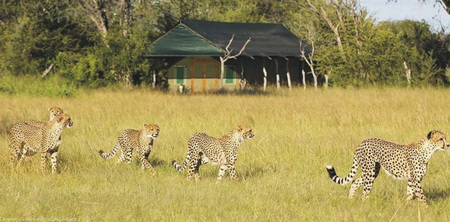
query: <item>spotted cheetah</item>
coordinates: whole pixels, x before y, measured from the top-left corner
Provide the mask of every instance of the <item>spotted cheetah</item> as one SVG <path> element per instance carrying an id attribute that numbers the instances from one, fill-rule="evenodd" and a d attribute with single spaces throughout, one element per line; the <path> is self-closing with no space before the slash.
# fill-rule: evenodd
<path id="1" fill-rule="evenodd" d="M 63 109 L 62 109 L 58 107 L 53 107 L 48 109 L 49 113 L 50 120 L 52 120 L 59 114 L 63 114 Z M 31 120 L 27 120 L 21 123 L 22 124 L 26 124 L 38 127 L 42 127 L 46 125 L 47 122 L 43 121 Z M 26 154 L 28 151 L 26 145 L 22 150 L 22 155 L 19 156 L 19 163 L 20 163 L 25 159 L 27 160 L 31 158 L 28 154 L 27 156 Z M 16 127 L 16 131 L 17 130 L 27 129 L 27 127 Z M 23 133 L 23 132 L 21 133 L 17 133 L 16 136 L 20 137 L 26 134 Z M 24 140 L 23 136 L 22 138 L 15 138 L 18 140 Z M 61 140 L 61 138 L 58 139 Z"/>
<path id="2" fill-rule="evenodd" d="M 62 109 L 58 107 L 53 107 L 48 109 L 49 113 L 50 111 L 49 115 L 49 119 L 52 120 L 58 115 L 61 114 L 63 114 L 63 109 Z M 45 122 L 33 120 L 27 120 L 23 122 L 32 125 L 39 126 L 43 126 L 47 123 Z"/>
<path id="3" fill-rule="evenodd" d="M 116 152 L 120 149 L 122 153 L 120 158 L 119 158 L 118 162 L 126 161 L 127 163 L 131 163 L 133 149 L 136 149 L 136 151 L 142 164 L 142 170 L 149 170 L 153 174 L 155 174 L 155 171 L 148 160 L 153 144 L 153 140 L 157 138 L 159 134 L 160 130 L 159 126 L 155 124 L 144 124 L 143 129 L 139 130 L 128 129 L 124 131 L 118 136 L 118 140 L 112 151 L 110 153 L 106 153 L 105 154 L 103 150 L 99 150 L 99 154 L 105 159 L 109 159 L 115 156 Z"/>
<path id="4" fill-rule="evenodd" d="M 63 109 L 62 109 L 58 107 L 53 107 L 48 109 L 50 112 L 50 120 L 53 120 L 57 115 L 62 114 L 64 113 Z"/>
<path id="5" fill-rule="evenodd" d="M 38 126 L 26 123 L 26 122 L 19 123 L 13 126 L 10 131 L 10 162 L 12 167 L 17 160 L 21 161 L 23 157 L 30 157 L 38 152 L 41 152 L 41 166 L 42 170 L 45 170 L 46 163 L 48 158 L 51 157 L 51 163 L 52 173 L 57 173 L 57 159 L 58 149 L 61 142 L 61 136 L 63 129 L 72 127 L 73 123 L 69 115 L 63 114 L 58 114 L 54 119 L 47 122 L 42 126 Z"/>
<path id="6" fill-rule="evenodd" d="M 363 195 L 363 199 L 367 199 L 372 188 L 373 182 L 378 175 L 381 167 L 387 174 L 397 179 L 404 179 L 408 180 L 407 193 L 407 200 L 413 199 L 414 195 L 421 201 L 426 203 L 426 198 L 423 193 L 423 190 L 420 183 L 426 173 L 428 162 L 435 151 L 440 150 L 446 151 L 450 145 L 446 141 L 446 136 L 440 131 L 434 130 L 429 132 L 427 136 L 419 141 L 406 145 L 401 145 L 379 139 L 369 139 L 364 141 L 359 145 L 354 154 L 352 167 L 349 174 L 343 178 L 336 175 L 335 169 L 331 166 L 326 166 L 330 178 L 337 184 L 344 185 L 352 181 L 357 171 L 358 166 L 361 166 L 362 172 L 362 176 L 358 179 L 353 181 L 349 193 L 349 197 L 353 198 L 357 190 L 362 184 L 364 188 Z"/>
<path id="7" fill-rule="evenodd" d="M 235 180 L 237 179 L 235 168 L 235 163 L 237 159 L 237 153 L 239 148 L 245 139 L 250 139 L 254 137 L 254 135 L 251 128 L 247 126 L 237 126 L 234 130 L 221 138 L 215 138 L 203 133 L 196 133 L 188 140 L 188 149 L 186 158 L 182 164 L 178 164 L 174 159 L 172 163 L 176 170 L 183 171 L 189 164 L 188 180 L 191 180 L 193 175 L 197 181 L 199 177 L 199 167 L 204 164 L 209 163 L 220 166 L 219 174 L 216 182 L 220 182 L 226 171 L 229 169 L 230 177 Z"/>

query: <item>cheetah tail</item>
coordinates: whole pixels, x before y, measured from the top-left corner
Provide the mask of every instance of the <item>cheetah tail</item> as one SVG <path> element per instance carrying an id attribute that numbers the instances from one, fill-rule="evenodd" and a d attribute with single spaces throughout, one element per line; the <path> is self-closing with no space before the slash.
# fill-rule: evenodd
<path id="1" fill-rule="evenodd" d="M 172 165 L 174 166 L 177 171 L 181 171 L 185 170 L 186 166 L 187 167 L 190 157 L 191 156 L 187 155 L 185 160 L 184 160 L 182 164 L 180 164 L 176 161 L 174 160 L 172 161 Z"/>
<path id="2" fill-rule="evenodd" d="M 111 152 L 110 153 L 106 153 L 102 150 L 99 150 L 99 153 L 102 158 L 106 159 L 110 159 L 115 156 L 115 155 L 117 152 L 117 151 L 120 146 L 121 145 L 117 142 L 115 146 Z"/>
<path id="3" fill-rule="evenodd" d="M 356 157 L 354 157 L 352 167 L 349 174 L 345 177 L 344 178 L 340 177 L 337 175 L 333 166 L 329 165 L 326 166 L 330 179 L 334 182 L 340 185 L 345 185 L 350 182 L 352 181 L 356 174 L 358 167 L 358 165 Z"/>

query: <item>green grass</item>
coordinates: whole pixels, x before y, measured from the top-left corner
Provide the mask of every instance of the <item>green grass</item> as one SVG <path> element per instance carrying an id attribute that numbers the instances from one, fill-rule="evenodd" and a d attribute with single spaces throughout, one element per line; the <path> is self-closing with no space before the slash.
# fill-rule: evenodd
<path id="1" fill-rule="evenodd" d="M 363 203 L 359 197 L 352 200 L 346 199 L 349 187 L 336 185 L 329 179 L 325 169 L 325 164 L 332 164 L 340 175 L 348 174 L 351 164 L 353 152 L 358 144 L 366 138 L 377 137 L 404 144 L 419 140 L 431 130 L 438 129 L 450 134 L 449 115 L 450 105 L 449 90 L 443 89 L 342 89 L 281 91 L 266 95 L 203 95 L 185 96 L 141 90 L 103 90 L 80 94 L 73 98 L 43 98 L 27 96 L 0 95 L 0 202 L 0 218 L 47 218 L 67 219 L 74 218 L 78 221 L 450 221 L 450 216 L 447 212 L 450 207 L 450 152 L 438 152 L 432 157 L 427 174 L 422 184 L 429 201 L 428 209 L 416 201 L 406 202 L 406 181 L 393 180 L 382 171 L 376 181 L 369 200 Z M 17 122 L 27 119 L 47 120 L 47 107 L 60 106 L 72 117 L 75 126 L 63 132 L 59 159 L 61 174 L 40 173 L 38 155 L 15 171 L 11 170 L 8 163 L 8 141 L 7 128 Z M 253 128 L 256 137 L 243 143 L 236 166 L 240 181 L 236 182 L 226 177 L 220 184 L 216 184 L 218 166 L 206 165 L 200 168 L 200 182 L 186 181 L 186 172 L 177 172 L 170 164 L 172 160 L 182 161 L 186 155 L 188 137 L 199 131 L 217 137 L 226 134 L 239 124 L 247 124 Z M 157 171 L 156 177 L 140 170 L 140 164 L 134 157 L 132 165 L 117 164 L 117 157 L 111 160 L 103 160 L 98 154 L 99 148 L 110 152 L 120 131 L 130 128 L 138 129 L 145 123 L 157 123 L 161 129 L 160 137 L 156 141 L 149 160 Z"/>
<path id="2" fill-rule="evenodd" d="M 76 95 L 77 89 L 76 84 L 66 79 L 56 76 L 50 76 L 43 78 L 36 76 L 0 76 L 0 94 L 21 95 L 36 95 L 50 97 L 72 97 Z"/>

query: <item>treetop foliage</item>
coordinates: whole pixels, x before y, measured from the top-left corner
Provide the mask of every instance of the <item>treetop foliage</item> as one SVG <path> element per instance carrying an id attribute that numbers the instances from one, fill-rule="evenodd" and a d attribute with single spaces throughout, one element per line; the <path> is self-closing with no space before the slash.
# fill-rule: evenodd
<path id="1" fill-rule="evenodd" d="M 119 83 L 136 85 L 151 84 L 152 80 L 150 70 L 159 70 L 164 64 L 142 57 L 142 51 L 147 50 L 151 42 L 172 28 L 182 19 L 193 19 L 230 22 L 247 22 L 282 23 L 302 39 L 315 46 L 314 56 L 312 66 L 320 77 L 327 76 L 331 85 L 344 87 L 351 86 L 378 85 L 407 85 L 406 70 L 405 64 L 411 72 L 411 85 L 448 85 L 450 49 L 450 37 L 448 33 L 431 31 L 429 25 L 424 22 L 411 21 L 383 22 L 376 24 L 364 8 L 361 8 L 356 0 L 200 0 L 196 1 L 186 0 L 46 0 L 42 1 L 4 0 L 0 3 L 0 52 L 0 76 L 40 76 L 51 64 L 55 64 L 49 74 L 68 81 L 76 85 L 93 88 Z M 161 87 L 167 86 L 166 76 L 158 73 L 157 80 Z"/>

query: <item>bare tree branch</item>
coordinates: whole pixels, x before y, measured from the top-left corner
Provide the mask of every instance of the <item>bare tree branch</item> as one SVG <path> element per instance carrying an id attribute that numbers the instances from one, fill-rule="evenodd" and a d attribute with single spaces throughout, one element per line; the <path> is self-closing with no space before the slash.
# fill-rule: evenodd
<path id="1" fill-rule="evenodd" d="M 446 12 L 450 15 L 450 0 L 435 0 L 436 3 L 440 3 Z M 388 2 L 397 2 L 397 0 L 388 0 Z M 425 2 L 427 1 L 423 0 L 419 0 L 418 1 L 426 3 Z"/>
<path id="2" fill-rule="evenodd" d="M 54 64 L 53 63 L 45 70 L 44 71 L 41 76 L 41 78 L 44 78 L 51 70 Z"/>
<path id="3" fill-rule="evenodd" d="M 226 60 L 235 58 L 241 55 L 250 41 L 251 41 L 251 37 L 249 37 L 242 47 L 240 51 L 236 54 L 232 56 L 231 57 L 231 52 L 234 50 L 229 50 L 229 46 L 231 45 L 233 40 L 234 40 L 234 34 L 233 34 L 228 44 L 225 49 L 226 51 L 226 53 L 224 57 L 225 62 Z"/>
<path id="4" fill-rule="evenodd" d="M 251 40 L 251 37 L 249 37 L 242 47 L 238 54 L 231 56 L 231 54 L 233 50 L 228 49 L 231 45 L 234 39 L 234 34 L 233 34 L 229 42 L 225 48 L 225 55 L 220 57 L 221 65 L 221 72 L 220 77 L 221 85 L 222 89 L 224 87 L 223 83 L 224 71 L 224 64 L 228 59 L 232 59 L 237 57 L 241 55 L 244 51 L 247 46 Z"/>
<path id="5" fill-rule="evenodd" d="M 128 35 L 128 29 L 131 24 L 131 15 L 132 5 L 131 0 L 120 0 L 120 9 L 123 17 L 122 24 L 122 33 L 124 37 L 127 37 Z"/>
<path id="6" fill-rule="evenodd" d="M 346 30 L 344 20 L 341 12 L 341 8 L 345 5 L 342 4 L 342 0 L 339 0 L 339 4 L 338 4 L 333 1 L 332 0 L 332 4 L 335 10 L 340 22 L 342 28 L 345 34 L 348 31 Z"/>
<path id="7" fill-rule="evenodd" d="M 229 51 L 229 48 L 232 43 L 234 39 L 234 34 L 233 34 L 230 40 L 229 41 L 229 42 L 226 47 L 225 49 L 227 53 L 228 52 L 230 52 L 231 53 L 232 51 L 233 50 Z"/>
<path id="8" fill-rule="evenodd" d="M 307 0 L 307 2 L 312 10 L 317 14 L 323 18 L 326 22 L 330 28 L 333 32 L 335 36 L 341 56 L 344 61 L 347 61 L 345 55 L 343 48 L 342 41 L 339 32 L 339 23 L 338 25 L 334 25 L 330 18 L 328 17 L 327 13 L 323 7 L 320 7 L 320 10 L 311 3 L 310 0 Z M 338 11 L 338 9 L 339 8 L 335 7 L 336 11 Z"/>
<path id="9" fill-rule="evenodd" d="M 313 76 L 314 82 L 314 86 L 317 90 L 318 85 L 317 80 L 317 76 L 315 72 L 313 63 L 314 49 L 315 51 L 314 45 L 314 41 L 311 40 L 311 52 L 307 55 L 306 56 L 305 50 L 306 46 L 303 46 L 303 44 L 301 40 L 299 40 L 299 44 L 300 48 L 301 56 L 303 58 L 310 68 Z"/>
<path id="10" fill-rule="evenodd" d="M 448 14 L 450 15 L 450 0 L 442 0 L 440 1 L 443 6 Z"/>
<path id="11" fill-rule="evenodd" d="M 106 38 L 108 30 L 108 18 L 106 13 L 106 9 L 102 2 L 97 0 L 88 1 L 82 0 L 77 0 L 87 13 L 89 17 L 94 23 L 96 25 L 97 29 L 102 37 L 104 42 L 107 47 L 109 47 L 108 42 L 107 44 Z"/>

